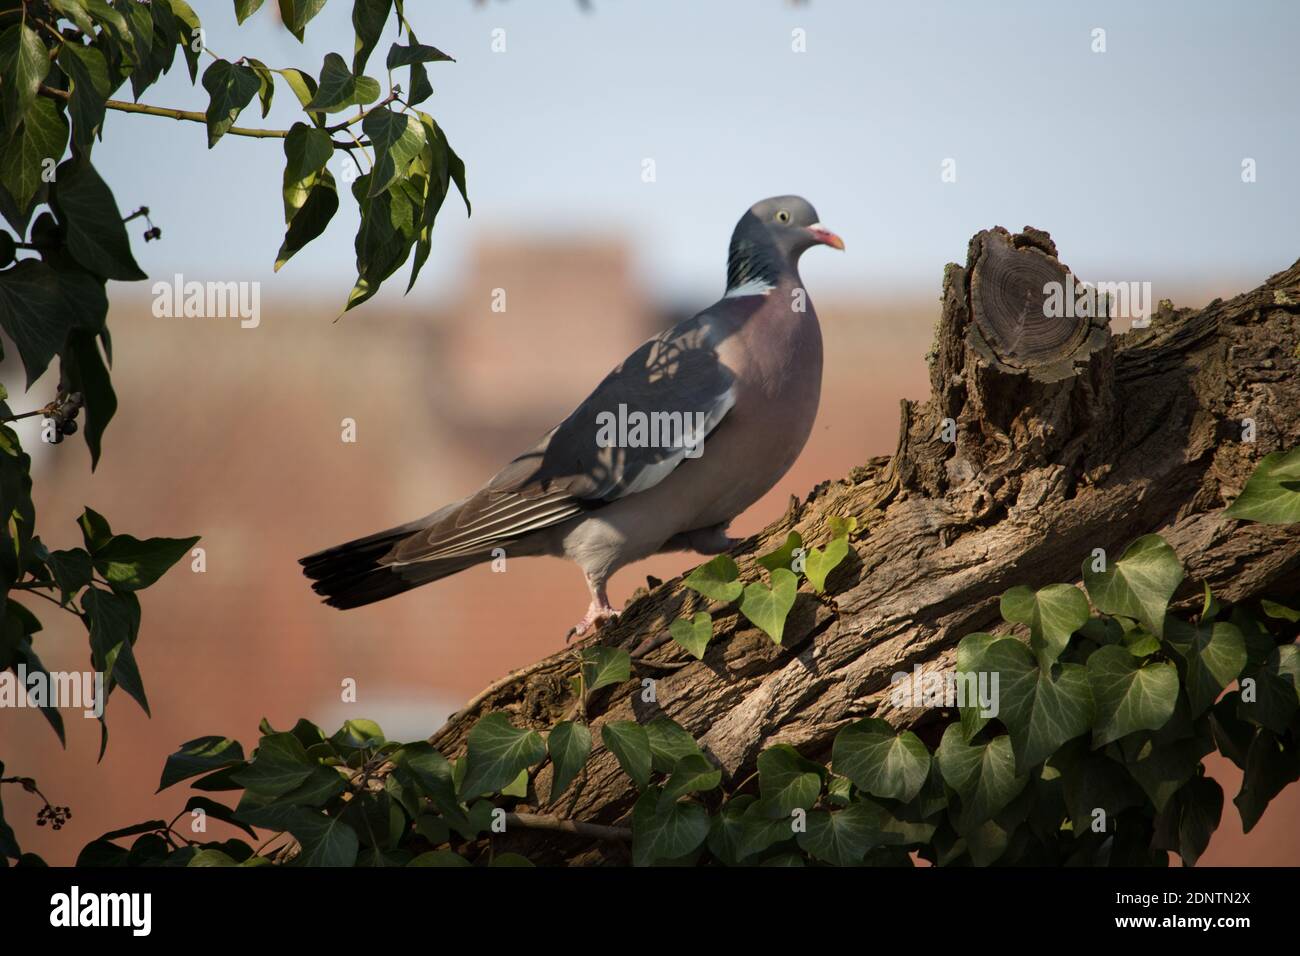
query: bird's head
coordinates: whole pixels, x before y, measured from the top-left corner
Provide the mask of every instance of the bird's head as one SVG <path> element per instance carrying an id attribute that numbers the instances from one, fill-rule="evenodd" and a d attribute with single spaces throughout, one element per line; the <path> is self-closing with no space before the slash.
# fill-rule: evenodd
<path id="1" fill-rule="evenodd" d="M 843 251 L 844 244 L 840 237 L 822 225 L 814 208 L 807 200 L 797 196 L 781 196 L 765 199 L 753 205 L 739 221 L 732 235 L 728 266 L 728 291 L 749 286 L 774 284 L 781 269 L 794 266 L 804 251 L 816 245 L 827 245 Z"/>

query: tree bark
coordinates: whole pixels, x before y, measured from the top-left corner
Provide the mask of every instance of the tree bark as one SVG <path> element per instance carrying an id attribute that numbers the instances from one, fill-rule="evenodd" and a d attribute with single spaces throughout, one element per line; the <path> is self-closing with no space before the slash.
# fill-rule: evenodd
<path id="1" fill-rule="evenodd" d="M 1108 317 L 1047 317 L 1044 283 L 1068 281 L 1049 234 L 1028 227 L 1017 235 L 995 227 L 971 238 L 965 265 L 948 264 L 943 279 L 942 313 L 928 357 L 932 394 L 924 403 L 903 400 L 898 446 L 892 457 L 873 458 L 840 480 L 823 482 L 779 520 L 733 552 L 745 581 L 760 577 L 753 558 L 779 546 L 793 529 L 811 546 L 825 543 L 828 515 L 858 517 L 849 558 L 832 572 L 822 597 L 803 587 L 786 623 L 784 645 L 778 647 L 730 606 L 710 602 L 673 580 L 634 597 L 618 620 L 575 646 L 614 645 L 634 652 L 633 680 L 591 694 L 584 709 L 597 744 L 586 771 L 554 804 L 549 800 L 551 768 L 544 763 L 516 808 L 589 823 L 626 826 L 636 792 L 612 755 L 599 745 L 601 723 L 666 715 L 689 731 L 724 772 L 722 792 L 752 791 L 757 754 L 776 742 L 790 743 L 811 759 L 826 759 L 836 731 L 867 715 L 914 727 L 932 745 L 951 712 L 891 710 L 889 681 L 895 672 L 950 667 L 956 642 L 975 630 L 1001 630 L 997 599 L 1008 587 L 1080 581 L 1082 563 L 1099 547 L 1113 558 L 1142 533 L 1158 532 L 1175 548 L 1188 573 L 1175 605 L 1199 600 L 1204 581 L 1222 601 L 1300 594 L 1300 537 L 1293 529 L 1228 520 L 1221 515 L 1264 454 L 1300 445 L 1300 261 L 1248 293 L 1192 311 L 1161 301 L 1148 326 L 1113 336 Z M 474 721 L 490 711 L 505 710 L 517 726 L 546 730 L 581 710 L 569 680 L 579 671 L 572 647 L 494 683 L 430 738 L 448 757 L 460 754 Z M 537 862 L 627 862 L 627 845 L 564 832 L 511 828 L 494 846 L 525 853 Z M 715 636 L 701 662 L 666 638 L 671 621 L 703 609 L 713 612 Z"/>

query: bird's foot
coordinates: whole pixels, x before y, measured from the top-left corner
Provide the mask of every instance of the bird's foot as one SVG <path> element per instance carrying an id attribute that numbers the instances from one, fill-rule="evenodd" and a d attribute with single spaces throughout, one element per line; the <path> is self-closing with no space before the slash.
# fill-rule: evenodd
<path id="1" fill-rule="evenodd" d="M 582 620 L 569 631 L 566 637 L 566 643 L 577 637 L 583 636 L 594 627 L 599 628 L 605 621 L 619 617 L 619 612 L 607 604 L 593 601 L 589 607 Z"/>

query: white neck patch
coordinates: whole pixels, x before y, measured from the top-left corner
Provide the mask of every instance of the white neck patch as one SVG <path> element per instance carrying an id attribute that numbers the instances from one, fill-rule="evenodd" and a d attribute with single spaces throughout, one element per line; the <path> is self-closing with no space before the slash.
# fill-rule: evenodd
<path id="1" fill-rule="evenodd" d="M 758 279 L 753 279 L 733 288 L 729 288 L 724 294 L 723 299 L 760 295 L 766 296 L 775 288 L 774 284 Z"/>

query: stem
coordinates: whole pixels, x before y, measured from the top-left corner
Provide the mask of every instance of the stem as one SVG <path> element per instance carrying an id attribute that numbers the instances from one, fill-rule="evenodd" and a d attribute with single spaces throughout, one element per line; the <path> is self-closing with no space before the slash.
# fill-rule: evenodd
<path id="1" fill-rule="evenodd" d="M 632 832 L 629 828 L 604 825 L 582 821 L 570 820 L 547 815 L 526 813 L 508 813 L 506 816 L 507 824 L 513 824 L 523 828 L 565 833 L 609 841 L 628 842 L 632 841 Z"/>
<path id="2" fill-rule="evenodd" d="M 186 120 L 206 125 L 207 119 L 205 113 L 109 99 L 104 102 L 106 108 L 124 112 L 144 114 L 179 120 Z M 258 138 L 287 138 L 289 130 L 260 129 L 237 127 L 232 127 L 226 131 L 226 135 L 234 135 Z M 66 101 L 70 99 L 70 94 L 66 91 L 60 90 L 41 84 L 38 91 L 42 95 Z"/>

